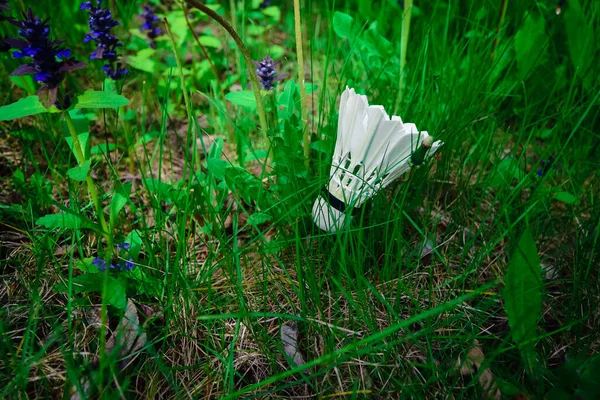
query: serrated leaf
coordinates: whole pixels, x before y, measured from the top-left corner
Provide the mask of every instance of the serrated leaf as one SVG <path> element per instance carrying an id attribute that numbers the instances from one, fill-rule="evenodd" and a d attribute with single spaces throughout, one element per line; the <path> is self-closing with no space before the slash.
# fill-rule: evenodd
<path id="1" fill-rule="evenodd" d="M 352 33 L 353 19 L 350 15 L 337 11 L 333 15 L 333 27 L 334 31 L 339 37 L 344 38 L 349 38 Z"/>
<path id="2" fill-rule="evenodd" d="M 244 91 L 229 92 L 225 95 L 225 99 L 235 105 L 252 109 L 256 109 L 256 99 L 253 91 L 244 90 Z"/>
<path id="3" fill-rule="evenodd" d="M 68 214 L 63 212 L 64 213 L 50 214 L 46 215 L 36 220 L 36 224 L 50 229 L 63 228 L 80 228 L 85 225 L 85 221 L 80 217 L 76 215 L 72 214 Z"/>
<path id="4" fill-rule="evenodd" d="M 48 112 L 54 112 L 59 111 L 54 106 L 49 110 L 44 107 L 37 96 L 28 96 L 30 97 L 22 98 L 14 103 L 0 107 L 0 121 L 7 121 Z"/>
<path id="5" fill-rule="evenodd" d="M 578 205 L 579 201 L 577 197 L 576 197 L 570 193 L 565 191 L 556 192 L 553 196 L 554 199 L 570 205 Z"/>
<path id="6" fill-rule="evenodd" d="M 91 165 L 91 161 L 87 159 L 84 163 L 76 167 L 70 168 L 67 172 L 68 177 L 74 180 L 79 181 L 83 181 L 86 179 L 89 172 Z"/>
<path id="7" fill-rule="evenodd" d="M 521 79 L 524 79 L 532 70 L 535 65 L 539 65 L 544 60 L 547 49 L 548 38 L 545 32 L 545 26 L 543 17 L 535 14 L 533 12 L 528 14 L 523 23 L 515 35 L 514 42 L 516 57 L 517 67 Z"/>
<path id="8" fill-rule="evenodd" d="M 511 330 L 513 340 L 519 345 L 522 357 L 529 373 L 532 373 L 537 362 L 535 345 L 532 341 L 536 338 L 536 331 L 542 308 L 542 290 L 543 286 L 542 271 L 538 254 L 531 230 L 528 226 L 521 236 L 514 252 L 509 262 L 504 280 L 505 286 L 503 294 L 508 322 Z"/>
<path id="9" fill-rule="evenodd" d="M 87 90 L 84 94 L 78 96 L 77 101 L 76 108 L 80 109 L 83 108 L 118 108 L 129 104 L 129 100 L 125 97 L 112 92 Z"/>

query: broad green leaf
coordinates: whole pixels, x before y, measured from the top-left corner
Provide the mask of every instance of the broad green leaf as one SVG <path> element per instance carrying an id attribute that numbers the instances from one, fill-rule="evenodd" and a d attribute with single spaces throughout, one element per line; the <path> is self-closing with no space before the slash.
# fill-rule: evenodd
<path id="1" fill-rule="evenodd" d="M 112 92 L 87 90 L 84 94 L 78 96 L 76 108 L 80 109 L 83 108 L 117 108 L 129 104 L 129 100 L 125 97 Z"/>
<path id="2" fill-rule="evenodd" d="M 218 179 L 222 180 L 225 176 L 226 170 L 231 164 L 225 160 L 220 159 L 216 158 L 207 158 L 206 162 L 208 171 L 214 175 Z"/>
<path id="3" fill-rule="evenodd" d="M 279 7 L 275 6 L 269 6 L 271 7 L 267 7 L 262 10 L 263 14 L 268 16 L 272 18 L 277 22 L 279 22 L 281 18 L 281 11 Z"/>
<path id="4" fill-rule="evenodd" d="M 50 229 L 63 228 L 80 228 L 86 225 L 84 220 L 80 217 L 73 214 L 68 214 L 63 212 L 61 213 L 53 214 L 49 214 L 37 219 L 35 224 L 43 226 Z"/>
<path id="5" fill-rule="evenodd" d="M 98 154 L 104 154 L 108 152 L 114 151 L 117 147 L 116 145 L 112 143 L 108 143 L 108 145 L 104 143 L 95 146 L 91 148 L 91 154 L 95 155 Z"/>
<path id="6" fill-rule="evenodd" d="M 240 91 L 230 92 L 226 94 L 225 99 L 237 106 L 245 107 L 253 110 L 256 109 L 256 99 L 253 91 L 246 90 Z"/>
<path id="7" fill-rule="evenodd" d="M 86 257 L 86 258 L 79 260 L 75 261 L 74 264 L 75 268 L 84 272 L 89 273 L 100 273 L 101 271 L 92 263 L 95 258 L 96 257 Z"/>
<path id="8" fill-rule="evenodd" d="M 84 155 L 85 160 L 88 160 L 90 156 L 90 151 L 89 147 L 90 143 L 90 136 L 89 132 L 84 132 L 77 135 L 80 143 L 80 147 Z M 75 156 L 78 161 L 79 158 L 78 153 L 77 153 L 73 144 L 73 140 L 71 136 L 66 136 L 65 139 L 69 147 Z"/>
<path id="9" fill-rule="evenodd" d="M 589 17 L 589 13 L 584 10 L 579 0 L 570 0 L 565 12 L 564 19 L 565 28 L 567 35 L 567 43 L 570 55 L 577 74 L 584 78 L 589 72 L 593 62 L 596 50 L 596 41 L 593 24 Z"/>
<path id="10" fill-rule="evenodd" d="M 532 70 L 535 65 L 539 65 L 543 60 L 547 51 L 548 38 L 545 32 L 544 18 L 531 11 L 526 17 L 522 25 L 515 35 L 514 41 L 516 56 L 517 66 L 521 80 L 524 79 Z"/>
<path id="11" fill-rule="evenodd" d="M 115 190 L 112 197 L 110 207 L 110 223 L 112 227 L 120 212 L 126 205 L 132 188 L 132 182 L 127 182 L 120 187 Z"/>
<path id="12" fill-rule="evenodd" d="M 136 260 L 141 250 L 143 244 L 140 232 L 137 230 L 132 230 L 129 234 L 125 239 L 124 242 L 130 244 L 129 255 Z"/>
<path id="13" fill-rule="evenodd" d="M 203 35 L 199 37 L 199 41 L 203 46 L 217 49 L 223 46 L 223 43 L 218 39 L 212 36 L 204 35 Z"/>
<path id="14" fill-rule="evenodd" d="M 271 58 L 276 60 L 282 57 L 285 53 L 285 51 L 283 47 L 278 45 L 273 45 L 269 47 L 268 52 L 270 54 Z"/>
<path id="15" fill-rule="evenodd" d="M 259 225 L 267 222 L 271 220 L 273 218 L 268 213 L 262 212 L 258 212 L 253 214 L 248 218 L 247 223 L 250 225 Z"/>
<path id="16" fill-rule="evenodd" d="M 579 201 L 577 197 L 576 197 L 570 193 L 565 191 L 556 192 L 553 196 L 554 199 L 570 205 L 578 205 Z"/>
<path id="17" fill-rule="evenodd" d="M 14 103 L 0 107 L 0 121 L 7 121 L 48 112 L 59 112 L 53 105 L 50 109 L 46 109 L 39 100 L 38 96 L 28 96 L 30 97 L 22 98 Z"/>
<path id="18" fill-rule="evenodd" d="M 305 83 L 306 94 L 310 94 L 317 89 L 318 89 L 318 85 L 311 83 L 307 83 L 306 85 Z"/>
<path id="19" fill-rule="evenodd" d="M 111 305 L 119 309 L 125 309 L 127 305 L 126 288 L 122 281 L 118 279 L 111 278 L 107 286 L 106 297 L 106 302 Z"/>
<path id="20" fill-rule="evenodd" d="M 337 11 L 333 15 L 333 27 L 334 31 L 339 37 L 344 38 L 348 38 L 351 36 L 353 23 L 353 17 L 347 14 Z"/>
<path id="21" fill-rule="evenodd" d="M 86 178 L 89 172 L 91 165 L 91 161 L 87 159 L 84 163 L 76 167 L 70 168 L 67 172 L 68 177 L 74 180 L 79 181 L 84 181 Z"/>
<path id="22" fill-rule="evenodd" d="M 524 175 L 518 165 L 518 161 L 511 157 L 507 157 L 498 164 L 490 175 L 492 178 L 490 182 L 490 186 L 495 187 L 511 184 L 514 179 L 520 180 Z"/>
<path id="23" fill-rule="evenodd" d="M 542 273 L 538 253 L 531 230 L 528 226 L 521 236 L 509 262 L 504 280 L 505 286 L 503 293 L 506 312 L 513 339 L 519 346 L 524 361 L 529 373 L 532 373 L 537 362 L 535 345 L 532 341 L 536 339 L 536 330 L 542 307 L 542 292 L 543 286 L 541 277 Z"/>
<path id="24" fill-rule="evenodd" d="M 23 89 L 29 94 L 27 95 L 33 96 L 36 90 L 35 83 L 31 75 L 20 75 L 16 76 L 11 74 L 10 79 L 14 84 Z"/>
<path id="25" fill-rule="evenodd" d="M 154 57 L 156 50 L 149 48 L 138 51 L 136 55 L 128 56 L 129 60 L 128 65 L 138 70 L 150 73 L 155 73 L 157 64 Z"/>

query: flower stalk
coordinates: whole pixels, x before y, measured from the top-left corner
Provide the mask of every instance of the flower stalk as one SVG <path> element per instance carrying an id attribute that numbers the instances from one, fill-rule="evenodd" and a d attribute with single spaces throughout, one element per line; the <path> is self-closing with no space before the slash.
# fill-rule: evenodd
<path id="1" fill-rule="evenodd" d="M 304 70 L 303 45 L 301 23 L 300 4 L 300 0 L 294 0 L 295 33 L 296 39 L 296 47 L 298 62 L 299 85 L 300 89 L 301 111 L 301 118 L 303 137 L 303 141 L 305 164 L 308 169 L 310 164 L 309 155 L 309 134 L 307 122 L 307 105 L 306 90 L 304 82 L 305 75 Z"/>
<path id="2" fill-rule="evenodd" d="M 252 60 L 248 51 L 242 40 L 235 30 L 228 21 L 219 15 L 213 10 L 196 0 L 185 0 L 186 3 L 192 7 L 196 8 L 206 14 L 222 26 L 232 37 L 236 43 L 244 58 L 247 66 L 253 66 Z M 267 141 L 269 145 L 269 141 L 267 133 L 267 126 L 265 109 L 262 101 L 258 79 L 255 74 L 251 73 L 249 75 L 252 88 L 255 96 L 257 107 L 257 111 L 259 118 L 261 129 Z"/>
<path id="3" fill-rule="evenodd" d="M 406 85 L 406 76 L 405 71 L 407 50 L 410 27 L 413 2 L 412 0 L 404 0 L 404 13 L 402 25 L 401 40 L 400 68 L 399 87 L 395 110 L 395 115 L 398 111 L 403 99 L 404 90 Z"/>
<path id="4" fill-rule="evenodd" d="M 112 239 L 110 235 L 110 231 L 103 212 L 101 204 L 98 197 L 98 193 L 96 189 L 92 178 L 88 172 L 86 176 L 86 184 L 87 184 L 90 197 L 95 206 L 98 217 L 103 231 L 102 233 L 110 248 Z M 63 113 L 67 126 L 73 142 L 73 145 L 79 166 L 83 165 L 85 161 L 85 157 L 74 125 L 68 111 Z"/>

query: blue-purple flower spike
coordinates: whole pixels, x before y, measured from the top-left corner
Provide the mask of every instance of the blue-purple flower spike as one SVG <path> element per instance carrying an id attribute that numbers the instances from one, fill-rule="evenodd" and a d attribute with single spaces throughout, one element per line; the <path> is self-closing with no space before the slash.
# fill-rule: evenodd
<path id="1" fill-rule="evenodd" d="M 14 50 L 13 57 L 19 59 L 31 58 L 31 62 L 23 65 L 13 71 L 11 75 L 33 75 L 35 80 L 43 84 L 42 90 L 47 91 L 48 97 L 47 105 L 55 104 L 57 88 L 64 78 L 67 71 L 83 68 L 86 64 L 70 58 L 71 54 L 70 50 L 60 46 L 62 40 L 49 40 L 50 29 L 48 25 L 48 19 L 42 20 L 33 14 L 33 10 L 29 9 L 23 16 L 23 20 L 19 21 L 8 17 L 8 22 L 19 28 L 18 32 L 21 38 L 4 39 Z M 65 99 L 64 103 L 69 101 Z"/>
<path id="2" fill-rule="evenodd" d="M 257 67 L 256 74 L 261 81 L 261 85 L 264 90 L 272 90 L 274 86 L 273 85 L 277 74 L 276 73 L 275 66 L 279 63 L 273 61 L 268 54 L 263 60 L 259 61 L 253 61 L 253 64 Z"/>
<path id="3" fill-rule="evenodd" d="M 146 32 L 151 46 L 155 48 L 154 39 L 163 33 L 161 29 L 157 26 L 160 19 L 155 13 L 155 10 L 151 7 L 146 4 L 143 8 L 143 12 L 139 15 L 144 19 L 144 23 L 140 29 L 141 32 Z"/>
<path id="4" fill-rule="evenodd" d="M 102 0 L 96 0 L 94 6 L 92 0 L 81 4 L 80 9 L 89 10 L 89 24 L 90 31 L 84 39 L 84 42 L 94 41 L 97 47 L 92 53 L 90 58 L 106 61 L 109 63 L 101 68 L 108 77 L 114 80 L 118 80 L 123 78 L 128 73 L 127 69 L 122 68 L 118 61 L 117 48 L 122 46 L 117 37 L 110 32 L 115 26 L 119 25 L 119 22 L 113 19 L 112 13 L 109 9 L 101 8 Z"/>

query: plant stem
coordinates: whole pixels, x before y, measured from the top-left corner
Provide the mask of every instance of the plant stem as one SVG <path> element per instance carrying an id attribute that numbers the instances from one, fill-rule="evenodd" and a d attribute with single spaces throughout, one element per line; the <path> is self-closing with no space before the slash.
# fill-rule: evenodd
<path id="1" fill-rule="evenodd" d="M 95 206 L 99 221 L 103 230 L 103 234 L 109 246 L 112 244 L 109 228 L 104 215 L 93 180 L 88 171 L 86 178 L 89 194 Z M 63 114 L 73 142 L 73 146 L 80 166 L 83 165 L 86 160 L 75 128 L 72 120 L 68 112 L 64 112 Z"/>
<path id="2" fill-rule="evenodd" d="M 187 4 L 198 9 L 206 14 L 218 23 L 231 35 L 245 59 L 247 66 L 253 66 L 252 60 L 248 51 L 240 37 L 232 26 L 222 17 L 213 10 L 196 0 L 184 0 Z M 254 73 L 250 73 L 249 76 L 256 100 L 258 114 L 262 131 L 267 141 L 267 145 L 269 145 L 266 117 L 264 106 L 262 101 L 258 79 Z"/>
<path id="3" fill-rule="evenodd" d="M 397 114 L 403 99 L 403 94 L 406 82 L 405 71 L 407 49 L 410 27 L 411 18 L 411 14 L 413 2 L 412 0 L 404 0 L 404 13 L 402 25 L 401 40 L 400 69 L 399 88 L 394 114 Z"/>
<path id="4" fill-rule="evenodd" d="M 499 36 L 499 33 L 503 25 L 507 9 L 508 4 L 508 0 L 503 0 L 502 6 L 500 14 L 499 20 L 496 31 L 496 36 L 494 40 L 494 44 L 493 51 L 491 55 L 491 57 L 492 63 L 495 59 L 496 54 Z"/>
<path id="5" fill-rule="evenodd" d="M 184 96 L 184 100 L 188 116 L 188 138 L 186 146 L 188 150 L 190 147 L 190 133 L 195 129 L 192 105 L 186 88 L 183 70 L 183 66 L 177 51 L 177 47 L 175 39 L 171 31 L 169 21 L 165 18 L 164 20 L 167 33 L 170 39 L 173 53 L 174 53 L 177 66 L 180 78 L 180 86 Z M 195 141 L 195 134 L 193 140 L 193 153 L 195 168 L 200 168 L 200 158 L 196 150 Z"/>
<path id="6" fill-rule="evenodd" d="M 300 88 L 301 112 L 301 123 L 303 134 L 303 140 L 305 164 L 308 169 L 310 164 L 309 155 L 309 133 L 307 121 L 307 105 L 306 90 L 304 82 L 305 76 L 304 69 L 303 46 L 301 23 L 300 0 L 294 0 L 295 33 L 296 39 L 296 47 L 298 63 L 299 84 Z"/>

